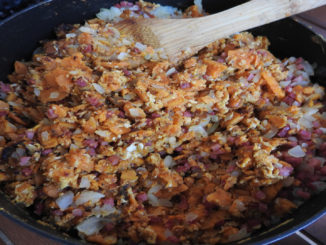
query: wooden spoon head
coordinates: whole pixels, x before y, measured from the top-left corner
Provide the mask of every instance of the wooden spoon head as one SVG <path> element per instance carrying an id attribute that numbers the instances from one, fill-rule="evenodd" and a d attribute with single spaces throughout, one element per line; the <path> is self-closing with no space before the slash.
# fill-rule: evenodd
<path id="1" fill-rule="evenodd" d="M 122 33 L 128 35 L 132 35 L 136 41 L 137 41 L 150 46 L 154 48 L 160 48 L 160 43 L 157 37 L 153 32 L 151 26 L 151 20 L 149 23 L 146 19 L 140 18 L 142 19 L 126 19 L 119 22 L 115 24 L 115 27 Z"/>
<path id="2" fill-rule="evenodd" d="M 164 53 L 168 58 L 170 62 L 174 64 L 178 64 L 182 60 L 187 57 L 191 56 L 199 50 L 191 47 L 185 46 L 180 46 L 177 40 L 181 37 L 176 33 L 175 24 L 180 25 L 180 19 L 149 19 L 141 18 L 139 19 L 129 19 L 123 20 L 115 24 L 115 27 L 122 33 L 128 35 L 132 35 L 135 40 L 142 43 L 155 48 L 162 48 Z"/>

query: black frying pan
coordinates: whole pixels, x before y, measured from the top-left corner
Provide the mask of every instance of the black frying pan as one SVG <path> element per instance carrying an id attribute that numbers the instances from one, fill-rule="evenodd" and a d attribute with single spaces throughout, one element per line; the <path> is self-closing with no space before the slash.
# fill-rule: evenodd
<path id="1" fill-rule="evenodd" d="M 6 80 L 7 75 L 12 72 L 13 62 L 16 60 L 29 59 L 41 40 L 53 38 L 53 29 L 63 23 L 69 24 L 77 23 L 81 23 L 85 20 L 94 17 L 101 7 L 109 7 L 120 1 L 117 0 L 48 0 L 43 3 L 33 6 L 19 13 L 14 15 L 0 23 L 0 80 Z M 326 82 L 326 42 L 318 36 L 303 26 L 290 19 L 286 19 L 274 23 L 251 30 L 255 35 L 266 35 L 272 43 L 271 48 L 272 53 L 280 58 L 292 56 L 303 57 L 312 63 L 316 63 L 317 67 L 313 81 L 318 82 Z M 267 230 L 263 230 L 255 234 L 248 239 L 244 239 L 240 244 L 264 244 L 279 240 L 302 228 L 310 224 L 326 213 L 326 190 L 320 194 L 312 198 L 298 209 L 290 216 L 285 218 L 282 223 Z M 43 225 L 36 221 L 36 217 L 25 209 L 11 203 L 4 194 L 0 192 L 0 213 L 10 218 L 25 227 L 45 236 L 66 244 L 72 244 L 83 243 L 73 234 L 67 235 L 52 227 Z M 244 2 L 243 0 L 203 0 L 205 10 L 211 13 L 217 12 Z M 175 6 L 182 9 L 192 4 L 193 0 L 161 0 L 159 1 L 154 1 L 162 4 Z"/>

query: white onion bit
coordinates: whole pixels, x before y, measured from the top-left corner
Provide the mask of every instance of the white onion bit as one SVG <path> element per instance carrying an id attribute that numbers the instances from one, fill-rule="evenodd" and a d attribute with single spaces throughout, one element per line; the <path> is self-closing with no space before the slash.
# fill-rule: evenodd
<path id="1" fill-rule="evenodd" d="M 49 96 L 50 99 L 57 99 L 59 97 L 59 93 L 57 92 L 51 92 Z"/>
<path id="2" fill-rule="evenodd" d="M 49 136 L 48 132 L 47 131 L 43 131 L 41 134 L 41 137 L 43 141 L 47 141 Z"/>
<path id="3" fill-rule="evenodd" d="M 79 31 L 91 34 L 96 34 L 96 30 L 86 26 L 83 26 L 79 28 Z"/>
<path id="4" fill-rule="evenodd" d="M 208 135 L 205 129 L 200 125 L 193 125 L 195 126 L 191 126 L 189 129 L 189 132 L 193 131 L 194 132 L 199 136 L 205 137 L 209 136 Z"/>
<path id="5" fill-rule="evenodd" d="M 101 94 L 105 93 L 105 91 L 102 86 L 96 83 L 94 83 L 92 84 L 94 88 L 97 92 Z"/>
<path id="6" fill-rule="evenodd" d="M 71 191 L 69 191 L 67 192 L 63 195 L 56 199 L 56 203 L 62 211 L 66 210 L 73 202 L 74 197 L 74 193 Z"/>
<path id="7" fill-rule="evenodd" d="M 100 218 L 96 217 L 93 216 L 85 220 L 76 227 L 78 231 L 88 236 L 99 232 L 103 227 L 105 223 L 105 220 Z"/>
<path id="8" fill-rule="evenodd" d="M 176 164 L 172 157 L 169 155 L 167 155 L 164 159 L 164 163 L 165 167 L 169 168 L 174 166 Z"/>
<path id="9" fill-rule="evenodd" d="M 169 69 L 166 73 L 167 76 L 169 76 L 176 72 L 176 69 L 173 67 Z"/>
<path id="10" fill-rule="evenodd" d="M 106 196 L 101 193 L 100 193 L 92 191 L 83 191 L 77 199 L 75 203 L 77 204 L 75 205 L 80 205 L 85 203 L 89 201 L 92 203 L 96 203 L 97 202 L 102 198 Z"/>
<path id="11" fill-rule="evenodd" d="M 88 178 L 89 177 L 83 176 L 81 179 L 80 183 L 79 188 L 86 188 L 86 189 L 90 187 L 90 182 Z"/>
<path id="12" fill-rule="evenodd" d="M 299 146 L 296 146 L 292 148 L 289 150 L 288 151 L 289 155 L 294 156 L 292 157 L 300 158 L 305 156 L 305 152 L 302 150 L 301 146 L 297 145 Z"/>
<path id="13" fill-rule="evenodd" d="M 117 211 L 115 208 L 108 204 L 104 204 L 102 207 L 96 206 L 96 207 L 92 209 L 92 214 L 96 216 L 97 217 L 102 217 L 100 216 L 104 217 L 114 213 Z"/>
<path id="14" fill-rule="evenodd" d="M 173 206 L 171 202 L 169 200 L 165 199 L 161 199 L 157 198 L 154 194 L 158 192 L 162 187 L 163 186 L 159 185 L 155 184 L 157 185 L 153 185 L 148 192 L 148 196 L 149 202 L 152 206 L 160 206 L 171 207 Z"/>
<path id="15" fill-rule="evenodd" d="M 104 8 L 100 9 L 100 11 L 96 16 L 100 19 L 107 21 L 116 21 L 120 19 L 121 18 L 119 18 L 123 11 L 120 9 L 116 7 L 111 7 L 110 9 L 106 9 Z"/>
<path id="16" fill-rule="evenodd" d="M 198 215 L 194 213 L 187 213 L 185 216 L 186 223 L 187 222 L 189 223 L 195 220 L 196 218 L 197 220 Z"/>
<path id="17" fill-rule="evenodd" d="M 128 55 L 126 52 L 121 52 L 117 57 L 117 59 L 121 60 L 125 59 Z"/>
<path id="18" fill-rule="evenodd" d="M 147 47 L 147 46 L 141 43 L 137 42 L 135 43 L 135 47 L 139 49 L 140 51 L 144 51 Z"/>
<path id="19" fill-rule="evenodd" d="M 277 134 L 278 130 L 277 128 L 272 128 L 263 136 L 267 138 L 272 138 Z"/>
<path id="20" fill-rule="evenodd" d="M 36 96 L 40 96 L 40 90 L 38 88 L 34 88 L 34 93 Z"/>

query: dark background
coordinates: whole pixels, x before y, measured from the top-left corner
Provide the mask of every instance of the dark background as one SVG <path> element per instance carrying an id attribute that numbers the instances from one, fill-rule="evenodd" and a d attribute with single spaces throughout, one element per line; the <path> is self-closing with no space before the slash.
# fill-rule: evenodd
<path id="1" fill-rule="evenodd" d="M 30 5 L 42 2 L 42 0 L 0 0 L 0 20 L 1 20 L 18 11 L 23 9 Z"/>

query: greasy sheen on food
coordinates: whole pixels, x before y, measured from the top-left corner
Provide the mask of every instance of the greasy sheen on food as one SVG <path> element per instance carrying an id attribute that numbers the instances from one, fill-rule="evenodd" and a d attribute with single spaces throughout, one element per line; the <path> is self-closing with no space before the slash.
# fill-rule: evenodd
<path id="1" fill-rule="evenodd" d="M 312 84 L 309 77 L 313 75 L 313 67 L 302 58 L 277 59 L 268 50 L 269 41 L 264 37 L 255 37 L 249 33 L 240 33 L 213 43 L 177 67 L 173 67 L 160 50 L 135 42 L 131 36 L 121 35 L 113 23 L 125 18 L 180 17 L 197 17 L 203 15 L 200 1 L 182 12 L 175 8 L 142 2 L 134 4 L 123 1 L 110 9 L 102 9 L 97 18 L 89 20 L 83 25 L 64 25 L 57 28 L 57 39 L 44 42 L 42 47 L 36 50 L 31 61 L 15 61 L 15 70 L 9 77 L 10 83 L 0 83 L 0 150 L 1 154 L 0 175 L 1 187 L 14 202 L 29 208 L 38 219 L 57 226 L 62 231 L 76 231 L 87 241 L 103 244 L 114 244 L 130 241 L 134 243 L 217 244 L 244 238 L 256 230 L 266 228 L 280 221 L 313 195 L 325 189 L 326 169 L 326 145 L 325 141 L 326 121 L 324 89 L 316 83 Z"/>

